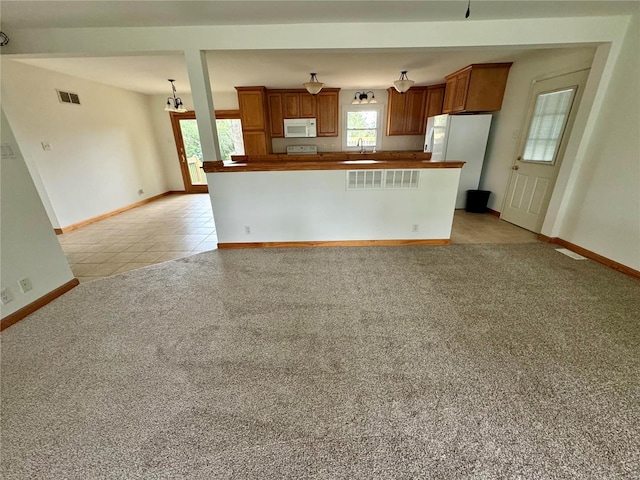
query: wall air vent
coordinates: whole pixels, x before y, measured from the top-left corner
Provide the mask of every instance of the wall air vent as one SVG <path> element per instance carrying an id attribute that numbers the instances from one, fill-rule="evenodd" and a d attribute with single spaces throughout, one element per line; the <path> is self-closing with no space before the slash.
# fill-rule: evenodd
<path id="1" fill-rule="evenodd" d="M 420 172 L 419 170 L 385 170 L 385 183 L 384 188 L 389 189 L 418 189 L 418 184 Z"/>
<path id="2" fill-rule="evenodd" d="M 347 172 L 347 190 L 361 190 L 384 189 L 418 189 L 420 170 L 353 170 Z"/>
<path id="3" fill-rule="evenodd" d="M 382 189 L 383 170 L 356 170 L 347 172 L 347 190 L 360 190 L 364 189 L 368 190 L 375 189 Z"/>
<path id="4" fill-rule="evenodd" d="M 80 102 L 79 97 L 77 94 L 69 92 L 65 92 L 60 90 L 56 90 L 58 94 L 59 101 L 62 103 L 75 104 L 80 105 Z"/>

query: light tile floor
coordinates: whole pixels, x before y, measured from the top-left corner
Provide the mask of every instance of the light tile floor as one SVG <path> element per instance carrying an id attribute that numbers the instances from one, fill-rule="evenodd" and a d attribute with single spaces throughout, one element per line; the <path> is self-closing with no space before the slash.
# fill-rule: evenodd
<path id="1" fill-rule="evenodd" d="M 86 282 L 119 273 L 217 248 L 217 240 L 211 208 L 209 194 L 177 195 L 167 196 L 153 202 L 58 236 L 60 243 L 75 276 L 82 282 Z M 514 243 L 537 242 L 537 235 L 488 214 L 469 213 L 458 209 L 455 213 L 451 239 L 453 243 Z"/>
<path id="2" fill-rule="evenodd" d="M 217 240 L 209 196 L 205 194 L 183 195 L 171 195 L 58 236 L 59 241 L 75 276 L 82 282 L 93 280 L 107 276 L 217 248 Z"/>

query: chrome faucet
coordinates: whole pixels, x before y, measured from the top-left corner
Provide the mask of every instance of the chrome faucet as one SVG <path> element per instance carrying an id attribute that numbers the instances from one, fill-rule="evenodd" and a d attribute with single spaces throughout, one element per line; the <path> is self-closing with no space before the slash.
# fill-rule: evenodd
<path id="1" fill-rule="evenodd" d="M 365 153 L 365 148 L 363 144 L 363 139 L 361 138 L 359 138 L 356 146 L 360 147 L 360 153 L 363 154 Z"/>

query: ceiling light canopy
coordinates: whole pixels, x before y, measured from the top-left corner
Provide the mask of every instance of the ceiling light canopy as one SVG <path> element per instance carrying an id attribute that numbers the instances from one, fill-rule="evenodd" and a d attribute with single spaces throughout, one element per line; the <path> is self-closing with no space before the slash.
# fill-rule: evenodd
<path id="1" fill-rule="evenodd" d="M 315 95 L 319 93 L 323 87 L 324 83 L 318 81 L 315 73 L 311 73 L 309 82 L 303 83 L 303 85 L 310 94 Z"/>
<path id="2" fill-rule="evenodd" d="M 396 90 L 400 93 L 404 93 L 410 89 L 415 82 L 407 78 L 407 71 L 402 71 L 399 79 L 394 82 L 394 86 Z"/>
<path id="3" fill-rule="evenodd" d="M 170 112 L 174 112 L 183 113 L 188 111 L 184 106 L 182 100 L 178 97 L 176 97 L 176 89 L 173 82 L 176 81 L 173 79 L 167 79 L 171 83 L 172 91 L 172 96 L 167 98 L 166 106 L 164 110 Z"/>
<path id="4" fill-rule="evenodd" d="M 353 100 L 352 100 L 351 104 L 376 104 L 377 102 L 373 91 L 366 91 L 360 92 L 356 92 Z M 370 93 L 371 94 L 371 98 L 367 95 Z"/>

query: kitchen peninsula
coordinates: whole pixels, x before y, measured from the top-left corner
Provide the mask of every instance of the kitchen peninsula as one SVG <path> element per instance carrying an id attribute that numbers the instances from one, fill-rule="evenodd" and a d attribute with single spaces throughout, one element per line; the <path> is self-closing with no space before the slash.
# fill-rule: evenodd
<path id="1" fill-rule="evenodd" d="M 449 244 L 459 178 L 464 162 L 431 162 L 429 153 L 404 152 L 354 153 L 350 152 L 312 155 L 254 155 L 235 157 L 233 162 L 204 162 L 204 169 L 207 175 L 220 248 L 287 247 L 292 246 Z"/>

